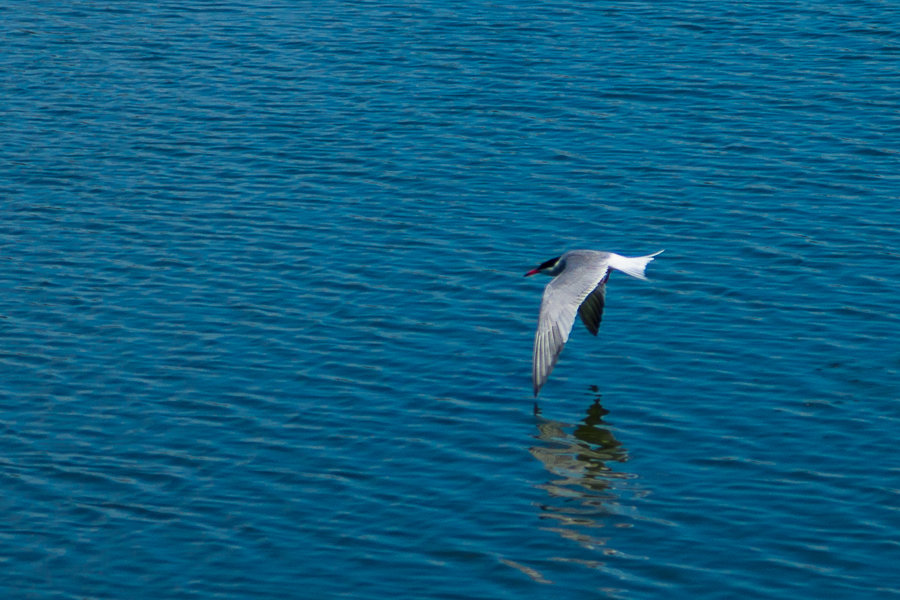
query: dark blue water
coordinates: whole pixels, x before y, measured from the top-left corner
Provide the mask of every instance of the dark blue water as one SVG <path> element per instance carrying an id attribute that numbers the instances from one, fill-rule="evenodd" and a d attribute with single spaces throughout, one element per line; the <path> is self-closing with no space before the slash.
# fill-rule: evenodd
<path id="1" fill-rule="evenodd" d="M 0 6 L 0 440 L 0 591 L 3 597 L 45 599 L 196 598 L 898 598 L 900 553 L 900 349 L 900 5 L 894 2 L 462 3 L 305 2 L 281 5 L 226 1 L 214 3 L 73 2 L 9 3 Z M 614 275 L 599 337 L 577 326 L 532 414 L 530 350 L 543 283 L 522 273 L 572 247 L 637 255 L 667 249 L 649 268 L 650 283 Z"/>

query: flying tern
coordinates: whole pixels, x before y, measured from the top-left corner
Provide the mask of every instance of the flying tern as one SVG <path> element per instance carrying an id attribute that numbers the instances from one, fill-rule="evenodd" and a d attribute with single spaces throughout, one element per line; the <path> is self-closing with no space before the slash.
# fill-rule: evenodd
<path id="1" fill-rule="evenodd" d="M 663 251 L 640 257 L 626 257 L 614 253 L 590 250 L 573 250 L 544 262 L 524 275 L 528 276 L 540 273 L 553 277 L 543 293 L 533 351 L 532 377 L 535 398 L 553 369 L 568 338 L 577 313 L 592 334 L 597 335 L 605 302 L 606 285 L 612 270 L 617 270 L 636 278 L 646 280 L 644 273 L 646 265 Z"/>

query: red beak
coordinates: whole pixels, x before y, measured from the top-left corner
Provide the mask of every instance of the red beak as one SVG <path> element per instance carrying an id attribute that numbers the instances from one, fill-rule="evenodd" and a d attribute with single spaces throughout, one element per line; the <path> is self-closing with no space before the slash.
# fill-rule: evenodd
<path id="1" fill-rule="evenodd" d="M 539 273 L 539 269 L 537 268 L 528 272 L 524 275 L 525 277 L 533 275 Z"/>

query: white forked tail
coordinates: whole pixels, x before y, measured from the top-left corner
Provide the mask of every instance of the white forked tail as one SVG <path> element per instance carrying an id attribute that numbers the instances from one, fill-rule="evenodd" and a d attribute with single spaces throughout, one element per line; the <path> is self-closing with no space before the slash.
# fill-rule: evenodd
<path id="1" fill-rule="evenodd" d="M 655 256 L 661 254 L 663 250 L 653 253 L 654 254 L 638 257 L 627 257 L 612 253 L 610 253 L 608 263 L 611 268 L 622 272 L 639 279 L 646 280 L 644 273 L 646 265 L 653 260 Z"/>

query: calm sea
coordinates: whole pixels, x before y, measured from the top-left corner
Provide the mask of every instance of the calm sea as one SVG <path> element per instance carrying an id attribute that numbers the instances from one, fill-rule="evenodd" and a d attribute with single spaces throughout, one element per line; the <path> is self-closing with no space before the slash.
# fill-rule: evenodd
<path id="1" fill-rule="evenodd" d="M 0 11 L 0 597 L 31 599 L 569 599 L 900 598 L 900 251 L 900 3 L 883 1 L 745 2 L 268 2 L 6 2 Z M 614 275 L 599 336 L 578 324 L 533 413 L 531 347 L 544 279 L 521 277 L 527 269 L 574 247 L 636 255 L 666 250 L 648 269 L 649 283 Z"/>

